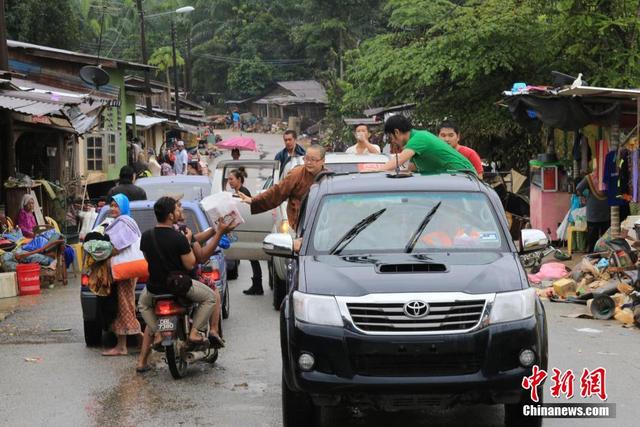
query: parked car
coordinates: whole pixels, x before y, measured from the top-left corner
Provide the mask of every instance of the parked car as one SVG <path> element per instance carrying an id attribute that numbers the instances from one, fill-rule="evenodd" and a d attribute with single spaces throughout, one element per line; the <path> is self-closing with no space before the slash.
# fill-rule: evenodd
<path id="1" fill-rule="evenodd" d="M 224 252 L 227 258 L 228 276 L 230 280 L 237 278 L 237 268 L 240 260 L 266 260 L 270 258 L 262 251 L 262 241 L 272 230 L 274 222 L 274 212 L 266 212 L 256 215 L 251 215 L 250 206 L 241 203 L 240 212 L 245 222 L 239 226 L 231 233 L 233 242 L 232 246 Z M 278 181 L 279 162 L 274 160 L 240 159 L 242 160 L 220 160 L 217 164 L 213 174 L 211 194 L 223 191 L 228 191 L 227 184 L 227 178 L 232 170 L 243 167 L 247 175 L 244 186 L 250 191 L 252 195 L 256 195 L 268 188 Z"/>
<path id="2" fill-rule="evenodd" d="M 359 176 L 328 176 L 313 186 L 302 210 L 298 233 L 303 239 L 299 254 L 293 254 L 291 235 L 280 233 L 268 235 L 263 245 L 266 252 L 275 257 L 287 257 L 292 260 L 287 280 L 290 287 L 281 309 L 282 397 L 284 426 L 306 425 L 318 413 L 322 419 L 333 406 L 392 411 L 421 408 L 428 405 L 485 403 L 505 405 L 506 425 L 539 425 L 540 418 L 524 418 L 521 405 L 532 404 L 528 390 L 522 389 L 522 377 L 531 375 L 533 364 L 547 370 L 548 344 L 545 311 L 522 268 L 498 195 L 474 177 L 463 173 L 391 179 L 382 173 Z M 529 250 L 539 246 L 525 243 Z"/>
<path id="3" fill-rule="evenodd" d="M 147 177 L 136 180 L 135 184 L 145 190 L 148 200 L 157 200 L 161 197 L 169 192 L 176 194 L 183 194 L 183 200 L 195 201 L 199 201 L 211 194 L 211 180 L 208 176 L 192 175 L 177 175 L 173 176 Z"/>
<path id="4" fill-rule="evenodd" d="M 83 276 L 80 296 L 83 314 L 85 343 L 89 346 L 99 345 L 102 338 L 102 330 L 97 307 L 97 298 L 87 287 L 87 277 Z M 226 274 L 226 265 L 223 251 L 219 247 L 203 269 L 217 285 L 222 299 L 222 318 L 228 318 L 230 311 L 229 293 Z M 130 205 L 131 215 L 143 232 L 155 226 L 156 220 L 153 208 L 154 201 L 132 201 Z M 191 201 L 182 201 L 187 226 L 196 233 L 203 231 L 211 226 L 207 216 L 197 202 Z M 101 210 L 96 221 L 95 227 L 103 222 L 109 210 L 108 207 Z M 136 303 L 146 284 L 139 281 L 136 286 Z M 142 321 L 139 313 L 137 313 L 138 320 Z"/>
<path id="5" fill-rule="evenodd" d="M 325 167 L 329 170 L 337 174 L 346 174 L 372 172 L 380 169 L 390 158 L 385 155 L 364 155 L 341 153 L 327 153 L 325 159 Z M 287 292 L 286 285 L 286 277 L 289 266 L 289 259 L 278 257 L 274 257 L 268 261 L 269 275 L 269 285 L 273 290 L 273 306 L 277 311 L 280 307 L 283 299 Z M 284 232 L 290 232 L 293 236 L 294 231 L 290 229 L 287 217 L 287 202 L 285 202 L 275 211 L 274 224 L 271 233 Z M 294 157 L 289 160 L 283 171 L 283 176 L 287 175 L 292 168 L 303 164 L 303 157 Z"/>
<path id="6" fill-rule="evenodd" d="M 230 280 L 237 278 L 237 267 L 240 260 L 263 260 L 268 262 L 269 286 L 274 290 L 273 297 L 274 308 L 279 309 L 281 301 L 285 294 L 286 260 L 266 256 L 262 249 L 262 242 L 269 233 L 276 232 L 289 232 L 289 226 L 286 212 L 287 202 L 283 202 L 276 210 L 255 215 L 251 215 L 249 206 L 242 204 L 241 213 L 246 222 L 237 228 L 233 233 L 236 241 L 230 249 L 224 252 L 227 258 L 228 276 Z M 274 160 L 242 159 L 238 160 L 221 160 L 216 166 L 213 176 L 212 192 L 227 191 L 226 180 L 230 171 L 243 166 L 248 176 L 245 181 L 245 185 L 253 195 L 259 194 L 279 182 L 279 162 Z M 327 153 L 325 160 L 326 167 L 337 173 L 353 173 L 374 171 L 389 160 L 386 155 L 360 155 L 341 153 Z M 302 157 L 294 157 L 289 159 L 282 173 L 283 178 L 294 167 L 303 164 Z"/>

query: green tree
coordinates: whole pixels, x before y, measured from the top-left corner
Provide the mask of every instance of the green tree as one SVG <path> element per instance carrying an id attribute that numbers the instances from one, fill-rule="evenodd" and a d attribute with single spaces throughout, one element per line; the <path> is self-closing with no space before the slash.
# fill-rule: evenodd
<path id="1" fill-rule="evenodd" d="M 553 30 L 549 45 L 555 47 L 553 66 L 576 73 L 581 72 L 590 84 L 600 86 L 625 87 L 640 87 L 640 50 L 638 49 L 640 40 L 640 0 L 620 1 L 594 0 L 561 0 L 547 2 L 549 7 L 549 20 Z"/>
<path id="2" fill-rule="evenodd" d="M 53 2 L 43 2 L 39 0 L 7 0 L 6 5 L 6 20 L 8 37 L 15 40 L 65 49 L 74 49 L 78 46 L 79 32 L 79 19 L 71 0 L 61 0 Z"/>
<path id="3" fill-rule="evenodd" d="M 346 51 L 357 47 L 364 40 L 376 34 L 382 29 L 381 22 L 381 0 L 303 0 L 296 9 L 304 19 L 292 29 L 292 37 L 295 43 L 303 48 L 312 65 L 318 69 L 322 70 L 333 69 L 342 78 L 344 69 L 343 60 Z"/>
<path id="4" fill-rule="evenodd" d="M 241 97 L 249 97 L 261 94 L 272 82 L 274 71 L 274 67 L 267 65 L 259 60 L 242 60 L 240 63 L 231 67 L 227 76 L 227 87 L 229 92 L 233 95 Z"/>
<path id="5" fill-rule="evenodd" d="M 549 70 L 549 53 L 545 46 L 548 24 L 533 3 L 516 0 L 501 0 L 471 1 L 458 3 L 442 0 L 390 0 L 385 9 L 389 17 L 389 31 L 364 42 L 359 49 L 349 53 L 343 109 L 355 112 L 367 107 L 409 102 L 417 102 L 417 122 L 427 128 L 446 117 L 457 119 L 462 124 L 465 142 L 480 149 L 483 154 L 489 154 L 498 143 L 519 144 L 520 154 L 507 159 L 515 150 L 496 150 L 495 155 L 503 160 L 518 162 L 520 166 L 525 167 L 522 151 L 538 151 L 537 147 L 511 119 L 506 110 L 497 107 L 501 92 L 517 81 L 537 82 L 546 80 Z"/>
<path id="6" fill-rule="evenodd" d="M 157 73 L 165 73 L 167 88 L 167 105 L 171 105 L 171 84 L 169 74 L 169 70 L 174 67 L 172 47 L 168 46 L 164 46 L 155 50 L 154 51 L 149 59 L 148 63 L 157 67 L 158 69 Z M 183 66 L 185 62 L 179 51 L 176 50 L 176 66 Z"/>

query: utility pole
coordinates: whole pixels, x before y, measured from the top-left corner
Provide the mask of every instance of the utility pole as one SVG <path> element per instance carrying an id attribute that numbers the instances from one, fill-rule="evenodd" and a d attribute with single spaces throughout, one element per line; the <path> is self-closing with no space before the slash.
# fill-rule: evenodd
<path id="1" fill-rule="evenodd" d="M 187 41 L 187 46 L 186 71 L 186 79 L 185 84 L 187 93 L 190 95 L 192 90 L 192 71 L 191 66 L 192 68 L 191 57 L 191 47 L 192 42 L 191 35 L 191 24 L 189 24 L 189 29 Z"/>
<path id="2" fill-rule="evenodd" d="M 172 51 L 173 59 L 174 88 L 175 94 L 175 106 L 176 122 L 178 122 L 180 118 L 179 103 L 178 75 L 178 70 L 176 48 L 176 37 L 175 20 L 172 16 L 171 23 Z"/>
<path id="3" fill-rule="evenodd" d="M 142 53 L 142 64 L 147 65 L 148 63 L 148 59 L 146 47 L 145 26 L 144 23 L 144 14 L 142 4 L 142 0 L 136 0 L 136 3 L 139 15 L 140 25 L 141 53 Z M 150 84 L 149 70 L 145 68 L 144 73 L 145 96 L 146 110 L 149 115 L 153 114 L 152 113 L 152 104 L 150 92 L 151 91 Z"/>
<path id="4" fill-rule="evenodd" d="M 0 112 L 3 126 L 0 134 L 4 143 L 3 145 L 1 166 L 0 175 L 0 179 L 4 182 L 10 176 L 15 175 L 16 171 L 16 166 L 15 143 L 13 131 L 12 114 L 8 109 Z M 9 67 L 7 37 L 5 14 L 5 0 L 0 0 L 0 69 L 9 72 Z M 6 201 L 4 185 L 0 190 L 3 196 L 2 199 Z"/>

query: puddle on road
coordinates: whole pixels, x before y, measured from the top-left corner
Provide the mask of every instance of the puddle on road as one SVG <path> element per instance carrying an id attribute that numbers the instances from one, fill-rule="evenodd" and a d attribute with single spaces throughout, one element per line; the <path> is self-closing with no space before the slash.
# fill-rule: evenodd
<path id="1" fill-rule="evenodd" d="M 95 426 L 113 425 L 124 426 L 137 426 L 136 420 L 144 419 L 148 414 L 188 411 L 197 405 L 178 398 L 169 389 L 155 385 L 155 381 L 149 381 L 153 376 L 169 374 L 163 369 L 156 369 L 144 375 L 136 374 L 132 365 L 130 371 L 123 374 L 117 385 L 103 392 L 94 395 L 94 399 L 85 408 L 89 419 L 93 420 Z M 166 381 L 173 381 L 169 377 Z"/>

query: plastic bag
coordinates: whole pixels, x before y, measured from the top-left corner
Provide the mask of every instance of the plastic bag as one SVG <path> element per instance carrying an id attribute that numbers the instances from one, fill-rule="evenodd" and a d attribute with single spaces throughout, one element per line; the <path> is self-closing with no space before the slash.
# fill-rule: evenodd
<path id="1" fill-rule="evenodd" d="M 575 223 L 574 216 L 573 218 L 572 211 L 581 208 L 580 198 L 576 194 L 572 194 L 570 202 L 569 215 L 569 222 L 573 224 Z"/>
<path id="2" fill-rule="evenodd" d="M 113 279 L 117 281 L 137 278 L 141 281 L 146 281 L 148 278 L 148 265 L 143 253 L 140 249 L 140 238 L 138 240 L 126 248 L 116 255 L 111 258 L 111 267 Z"/>
<path id="3" fill-rule="evenodd" d="M 583 231 L 587 229 L 586 207 L 580 207 L 571 211 L 571 215 L 574 220 L 574 226 L 577 230 L 581 230 Z"/>
<path id="4" fill-rule="evenodd" d="M 203 198 L 200 202 L 201 207 L 206 213 L 211 223 L 217 226 L 219 218 L 224 218 L 225 223 L 238 225 L 244 223 L 244 220 L 241 215 L 239 208 L 240 200 L 232 196 L 232 193 L 228 192 L 219 192 Z"/>
<path id="5" fill-rule="evenodd" d="M 567 235 L 566 235 L 569 223 L 569 219 L 571 212 L 572 211 L 568 211 L 560 225 L 558 227 L 556 231 L 556 235 L 557 235 L 559 240 L 563 240 L 566 241 L 567 239 Z"/>

